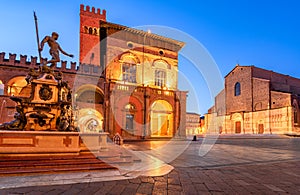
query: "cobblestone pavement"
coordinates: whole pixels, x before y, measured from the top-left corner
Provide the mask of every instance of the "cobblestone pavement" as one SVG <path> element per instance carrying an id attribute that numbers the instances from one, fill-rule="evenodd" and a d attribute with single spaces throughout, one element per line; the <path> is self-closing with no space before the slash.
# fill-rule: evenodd
<path id="1" fill-rule="evenodd" d="M 233 194 L 300 194 L 300 138 L 275 137 L 247 138 L 222 138 L 221 136 L 211 150 L 204 156 L 199 156 L 199 149 L 202 140 L 191 143 L 184 153 L 179 156 L 173 161 L 169 163 L 175 168 L 169 173 L 163 176 L 149 177 L 141 176 L 131 179 L 97 182 L 89 182 L 73 184 L 30 187 L 14 188 L 1 190 L 0 194 L 125 194 L 123 195 L 133 194 Z M 147 150 L 154 143 L 158 145 L 165 143 L 162 141 L 154 141 L 146 142 L 126 143 L 126 147 L 136 150 Z"/>

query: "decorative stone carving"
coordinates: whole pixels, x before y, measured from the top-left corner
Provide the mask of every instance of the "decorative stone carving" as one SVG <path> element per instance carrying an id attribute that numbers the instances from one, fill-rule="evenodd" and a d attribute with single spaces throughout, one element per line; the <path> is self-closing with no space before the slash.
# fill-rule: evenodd
<path id="1" fill-rule="evenodd" d="M 44 100 L 47 101 L 45 100 L 50 100 L 52 98 L 53 94 L 52 89 L 48 86 L 50 85 L 43 84 L 39 91 L 39 93 L 40 99 Z"/>
<path id="2" fill-rule="evenodd" d="M 0 130 L 4 130 L 49 131 L 74 131 L 78 128 L 74 127 L 72 108 L 72 92 L 67 81 L 64 81 L 62 72 L 54 72 L 50 66 L 43 65 L 36 69 L 30 69 L 26 78 L 27 85 L 31 90 L 29 98 L 21 97 L 11 97 L 11 99 L 17 103 L 15 116 L 13 121 L 1 124 L 0 125 Z"/>

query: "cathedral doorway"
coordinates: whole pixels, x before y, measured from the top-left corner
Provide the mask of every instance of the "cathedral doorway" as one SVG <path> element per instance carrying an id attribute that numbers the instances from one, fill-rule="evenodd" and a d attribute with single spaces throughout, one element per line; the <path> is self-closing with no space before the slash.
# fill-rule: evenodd
<path id="1" fill-rule="evenodd" d="M 258 124 L 258 134 L 263 134 L 264 132 L 264 125 L 262 124 Z"/>
<path id="2" fill-rule="evenodd" d="M 235 133 L 239 133 L 237 134 L 241 133 L 241 122 L 240 121 L 236 121 L 235 126 Z"/>

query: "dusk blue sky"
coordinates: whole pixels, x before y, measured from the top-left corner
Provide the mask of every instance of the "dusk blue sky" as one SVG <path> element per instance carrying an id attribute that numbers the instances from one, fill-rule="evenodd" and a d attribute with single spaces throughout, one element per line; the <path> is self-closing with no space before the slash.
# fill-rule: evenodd
<path id="1" fill-rule="evenodd" d="M 98 8 L 107 10 L 107 21 L 131 27 L 150 25 L 159 25 L 174 28 L 186 33 L 200 42 L 207 50 L 216 62 L 223 78 L 238 63 L 242 65 L 253 65 L 295 77 L 300 78 L 300 2 L 295 0 L 281 1 L 259 0 L 197 0 L 193 1 L 159 0 L 146 1 L 138 0 L 91 0 L 81 1 L 77 0 L 67 1 L 60 0 L 44 1 L 1 1 L 0 12 L 1 23 L 0 40 L 0 52 L 11 53 L 33 56 L 38 56 L 33 15 L 33 9 L 38 15 L 40 39 L 56 30 L 60 35 L 59 42 L 64 50 L 75 55 L 74 59 L 62 56 L 63 60 L 78 61 L 79 45 L 79 15 L 80 3 Z M 187 60 L 179 58 L 179 69 L 186 77 L 190 77 L 190 81 L 196 89 L 188 98 L 188 111 L 204 114 L 213 103 L 207 86 L 201 75 L 193 70 L 193 67 L 189 65 Z M 183 83 L 178 83 L 182 90 L 191 90 Z M 44 55 L 48 55 L 46 48 Z M 194 105 L 197 100 L 199 105 Z"/>

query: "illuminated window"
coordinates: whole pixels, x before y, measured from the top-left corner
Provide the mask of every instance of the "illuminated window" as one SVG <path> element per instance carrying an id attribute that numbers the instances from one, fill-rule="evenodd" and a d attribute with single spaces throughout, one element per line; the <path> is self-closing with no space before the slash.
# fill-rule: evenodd
<path id="1" fill-rule="evenodd" d="M 129 103 L 129 105 L 128 103 L 125 107 L 125 130 L 133 130 L 134 128 L 134 119 L 135 107 L 134 105 Z"/>
<path id="2" fill-rule="evenodd" d="M 133 125 L 134 115 L 130 114 L 126 114 L 126 130 L 132 130 L 133 129 Z"/>
<path id="3" fill-rule="evenodd" d="M 4 95 L 4 85 L 0 79 L 0 95 Z"/>
<path id="4" fill-rule="evenodd" d="M 137 61 L 134 55 L 130 54 L 125 54 L 121 57 L 122 73 L 122 80 L 126 82 L 132 83 L 136 83 L 136 67 Z"/>
<path id="5" fill-rule="evenodd" d="M 235 88 L 235 94 L 233 95 L 238 96 L 241 94 L 241 87 L 239 82 L 238 81 L 235 85 L 234 90 Z"/>
<path id="6" fill-rule="evenodd" d="M 156 70 L 155 73 L 155 85 L 157 86 L 164 87 L 166 83 L 166 72 L 163 70 Z"/>
<path id="7" fill-rule="evenodd" d="M 7 85 L 8 86 L 7 88 L 8 92 L 7 90 L 8 95 L 15 96 L 21 95 L 20 94 L 22 90 L 27 84 L 27 81 L 26 83 L 25 77 L 21 76 L 18 77 L 16 77 L 10 80 Z"/>
<path id="8" fill-rule="evenodd" d="M 131 104 L 127 104 L 125 107 L 126 111 L 131 111 L 135 109 L 135 107 Z"/>
<path id="9" fill-rule="evenodd" d="M 122 63 L 123 80 L 123 81 L 131 83 L 136 83 L 136 65 L 134 64 L 126 63 Z"/>

